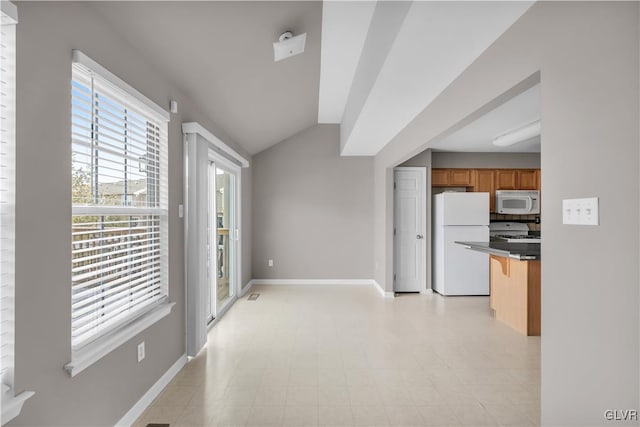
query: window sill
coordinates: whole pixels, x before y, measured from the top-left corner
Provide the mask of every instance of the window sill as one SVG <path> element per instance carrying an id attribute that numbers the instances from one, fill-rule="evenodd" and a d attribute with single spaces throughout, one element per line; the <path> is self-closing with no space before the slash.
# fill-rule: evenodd
<path id="1" fill-rule="evenodd" d="M 161 319 L 170 314 L 171 310 L 175 303 L 168 302 L 160 305 L 128 325 L 121 329 L 104 337 L 82 349 L 73 353 L 72 357 L 72 361 L 65 365 L 65 370 L 73 377 L 87 368 L 97 361 Z"/>
<path id="2" fill-rule="evenodd" d="M 10 390 L 3 393 L 2 397 L 1 424 L 3 425 L 7 423 L 19 415 L 26 400 L 33 396 L 35 393 L 32 391 L 25 391 L 16 396 L 12 396 Z"/>

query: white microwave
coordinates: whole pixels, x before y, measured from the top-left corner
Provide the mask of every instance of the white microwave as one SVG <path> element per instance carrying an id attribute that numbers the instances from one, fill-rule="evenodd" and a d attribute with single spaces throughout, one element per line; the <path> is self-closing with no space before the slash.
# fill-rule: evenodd
<path id="1" fill-rule="evenodd" d="M 519 190 L 500 190 L 496 192 L 496 212 L 500 214 L 521 215 L 536 214 L 540 214 L 540 195 L 539 191 Z"/>

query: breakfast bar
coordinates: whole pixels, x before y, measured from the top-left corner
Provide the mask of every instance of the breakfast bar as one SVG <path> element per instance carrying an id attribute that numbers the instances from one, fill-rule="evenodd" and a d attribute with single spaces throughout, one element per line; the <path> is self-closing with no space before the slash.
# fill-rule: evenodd
<path id="1" fill-rule="evenodd" d="M 489 242 L 455 242 L 469 249 L 489 254 L 490 272 L 490 306 L 497 320 L 501 321 L 522 334 L 530 336 L 539 336 L 541 332 L 541 304 L 541 288 L 540 243 L 513 243 L 501 241 L 491 241 Z"/>

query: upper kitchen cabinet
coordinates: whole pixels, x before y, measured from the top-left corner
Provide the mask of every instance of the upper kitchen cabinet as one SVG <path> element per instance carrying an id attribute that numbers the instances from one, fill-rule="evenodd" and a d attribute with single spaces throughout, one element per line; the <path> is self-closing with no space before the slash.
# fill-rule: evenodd
<path id="1" fill-rule="evenodd" d="M 516 185 L 517 189 L 522 190 L 539 190 L 539 176 L 539 171 L 535 170 L 516 170 Z"/>
<path id="2" fill-rule="evenodd" d="M 495 190 L 514 190 L 518 189 L 517 184 L 517 170 L 500 169 L 496 169 L 495 172 Z"/>
<path id="3" fill-rule="evenodd" d="M 469 187 L 473 185 L 472 170 L 468 169 L 432 169 L 432 186 L 437 187 Z"/>
<path id="4" fill-rule="evenodd" d="M 467 191 L 480 192 L 486 192 L 490 194 L 490 212 L 495 212 L 495 194 L 496 190 L 540 190 L 540 169 L 474 169 L 434 168 L 432 171 L 432 187 L 466 187 Z"/>
<path id="5" fill-rule="evenodd" d="M 495 171 L 490 169 L 477 169 L 473 171 L 473 182 L 474 180 L 473 189 L 474 192 L 488 192 L 490 195 L 490 212 L 495 212 Z"/>
<path id="6" fill-rule="evenodd" d="M 472 186 L 473 182 L 472 181 L 472 170 L 466 169 L 449 169 L 449 175 L 450 185 L 459 187 L 463 187 Z"/>
<path id="7" fill-rule="evenodd" d="M 438 187 L 441 186 L 450 186 L 449 179 L 450 175 L 448 169 L 432 169 L 432 186 Z"/>

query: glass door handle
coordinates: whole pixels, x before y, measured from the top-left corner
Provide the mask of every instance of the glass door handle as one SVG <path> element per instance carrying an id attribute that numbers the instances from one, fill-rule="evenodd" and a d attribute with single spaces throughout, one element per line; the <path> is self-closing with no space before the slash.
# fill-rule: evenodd
<path id="1" fill-rule="evenodd" d="M 417 236 L 416 234 L 416 239 L 423 239 L 423 235 L 419 234 Z"/>

